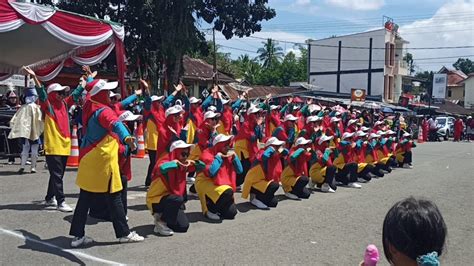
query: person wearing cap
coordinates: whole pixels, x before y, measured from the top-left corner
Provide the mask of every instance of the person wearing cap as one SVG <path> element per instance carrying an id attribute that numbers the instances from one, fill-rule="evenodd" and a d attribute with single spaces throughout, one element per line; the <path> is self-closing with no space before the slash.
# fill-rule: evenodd
<path id="1" fill-rule="evenodd" d="M 116 113 L 110 107 L 109 91 L 116 88 L 118 83 L 98 79 L 87 84 L 87 89 L 91 99 L 85 102 L 83 110 L 83 123 L 86 130 L 80 149 L 80 162 L 77 174 L 76 183 L 80 189 L 79 198 L 74 213 L 69 234 L 74 237 L 71 243 L 72 248 L 90 244 L 93 240 L 85 235 L 85 227 L 88 213 L 93 204 L 97 194 L 105 194 L 107 206 L 113 225 L 116 236 L 120 243 L 137 242 L 145 240 L 135 232 L 131 232 L 128 226 L 122 200 L 121 193 L 123 189 L 119 166 L 119 142 L 127 145 L 134 151 L 137 147 L 134 137 L 130 135 L 123 123 L 119 121 Z"/>
<path id="2" fill-rule="evenodd" d="M 158 136 L 156 156 L 158 162 L 162 157 L 166 157 L 169 151 L 169 148 L 172 142 L 179 139 L 186 140 L 187 131 L 183 128 L 183 115 L 185 111 L 181 105 L 177 104 L 165 110 L 165 120 L 163 124 L 159 125 L 158 130 Z"/>
<path id="3" fill-rule="evenodd" d="M 355 133 L 353 138 L 356 144 L 353 149 L 354 159 L 358 166 L 357 169 L 358 178 L 365 180 L 367 182 L 371 180 L 372 178 L 371 174 L 375 166 L 366 162 L 366 158 L 368 143 L 367 139 L 368 137 L 368 133 L 360 130 Z"/>
<path id="4" fill-rule="evenodd" d="M 217 132 L 220 134 L 226 134 L 228 135 L 232 133 L 233 117 L 233 111 L 234 109 L 238 109 L 240 106 L 241 100 L 240 98 L 237 106 L 231 105 L 231 100 L 229 99 L 224 99 L 221 94 L 222 93 L 218 92 L 219 98 L 221 102 L 222 108 L 222 114 L 220 117 L 219 127 L 217 128 Z"/>
<path id="5" fill-rule="evenodd" d="M 277 207 L 278 201 L 273 194 L 278 190 L 281 174 L 283 169 L 281 161 L 288 155 L 289 151 L 282 146 L 286 143 L 279 140 L 275 137 L 271 137 L 265 142 L 265 147 L 258 152 L 256 156 L 256 160 L 252 163 L 253 165 L 248 172 L 245 178 L 242 191 L 242 198 L 246 199 L 250 196 L 250 203 L 260 209 L 266 209 L 269 207 Z"/>
<path id="6" fill-rule="evenodd" d="M 309 174 L 310 179 L 308 183 L 308 188 L 312 190 L 316 187 L 320 188 L 322 192 L 327 192 L 334 193 L 337 188 L 335 181 L 336 168 L 333 164 L 334 150 L 328 146 L 330 142 L 333 138 L 333 136 L 322 135 L 322 136 L 315 140 L 316 144 L 313 150 L 313 155 L 309 163 L 310 167 Z"/>
<path id="7" fill-rule="evenodd" d="M 44 128 L 44 124 L 42 120 L 42 113 L 40 107 L 36 103 L 38 96 L 36 90 L 34 88 L 27 88 L 25 92 L 25 102 L 10 120 L 10 132 L 7 139 L 20 139 L 22 146 L 21 157 L 21 165 L 18 173 L 23 174 L 25 170 L 25 166 L 31 149 L 31 173 L 36 173 L 36 164 L 38 156 L 38 151 L 40 135 L 43 133 Z"/>
<path id="8" fill-rule="evenodd" d="M 341 182 L 345 186 L 357 188 L 360 188 L 360 185 L 356 183 L 358 180 L 358 164 L 355 160 L 354 155 L 354 150 L 356 143 L 352 141 L 353 136 L 354 138 L 355 133 L 345 132 L 342 136 L 341 140 L 338 144 L 337 149 L 337 155 L 334 161 L 334 165 L 337 167 L 336 181 Z"/>
<path id="9" fill-rule="evenodd" d="M 204 170 L 197 175 L 195 185 L 201 204 L 203 214 L 208 218 L 212 220 L 229 219 L 233 219 L 237 213 L 237 209 L 234 202 L 234 192 L 236 188 L 236 175 L 243 173 L 243 168 L 238 156 L 231 152 L 230 148 L 233 137 L 232 135 L 219 134 L 214 138 L 212 147 L 207 149 L 202 152 L 200 159 L 206 166 Z"/>
<path id="10" fill-rule="evenodd" d="M 275 129 L 281 125 L 280 114 L 279 109 L 281 109 L 281 106 L 277 105 L 270 105 L 268 104 L 265 106 L 267 111 L 266 113 L 265 120 L 265 134 L 266 138 L 270 138 L 272 135 Z"/>
<path id="11" fill-rule="evenodd" d="M 131 95 L 124 99 L 125 100 L 120 101 L 121 97 L 121 93 L 115 93 L 112 91 L 110 91 L 109 96 L 111 100 L 111 108 L 118 114 L 119 114 L 125 109 L 135 102 L 142 93 L 142 89 L 137 89 L 139 90 L 135 90 L 134 94 Z"/>
<path id="12" fill-rule="evenodd" d="M 185 113 L 186 126 L 188 129 L 187 138 L 186 142 L 189 143 L 194 143 L 195 135 L 197 131 L 201 126 L 203 122 L 203 112 L 201 106 L 200 107 L 201 100 L 195 97 L 191 97 L 188 101 L 190 106 L 188 111 L 187 109 Z"/>
<path id="13" fill-rule="evenodd" d="M 288 162 L 281 175 L 281 184 L 287 198 L 296 200 L 302 198 L 307 199 L 311 195 L 310 191 L 306 187 L 309 181 L 308 163 L 313 156 L 310 145 L 312 141 L 301 137 L 295 141 L 294 145 L 291 149 L 287 161 Z"/>
<path id="14" fill-rule="evenodd" d="M 16 111 L 21 107 L 20 103 L 19 98 L 15 92 L 15 90 L 13 84 L 11 84 L 10 88 L 6 93 L 6 104 L 7 110 Z M 16 138 L 9 138 L 7 139 L 9 150 L 11 155 L 8 156 L 8 164 L 11 165 L 15 163 L 15 154 L 19 153 L 19 150 L 21 145 L 20 143 L 20 139 Z"/>
<path id="15" fill-rule="evenodd" d="M 243 168 L 243 172 L 237 175 L 237 186 L 243 184 L 246 173 L 249 171 L 251 165 L 251 161 L 255 160 L 255 156 L 259 149 L 258 145 L 259 141 L 262 141 L 263 136 L 263 132 L 262 125 L 263 121 L 262 112 L 261 114 L 262 109 L 252 104 L 247 111 L 247 116 L 246 121 L 242 124 L 238 133 L 235 139 L 235 145 L 234 143 L 235 152 L 239 158 L 242 164 Z"/>
<path id="16" fill-rule="evenodd" d="M 372 129 L 372 133 L 376 133 L 377 135 L 377 132 L 383 130 L 383 126 L 385 125 L 385 122 L 381 120 L 379 120 L 375 122 L 373 127 Z"/>
<path id="17" fill-rule="evenodd" d="M 341 122 L 341 118 L 337 117 L 338 116 L 334 116 L 330 118 L 330 125 L 325 131 L 325 135 L 331 136 L 335 137 L 331 140 L 331 146 L 336 147 L 342 135 L 342 132 L 339 125 Z M 337 111 L 336 114 L 338 113 Z"/>
<path id="18" fill-rule="evenodd" d="M 412 148 L 416 147 L 416 145 L 412 139 L 411 141 L 411 134 L 407 132 L 402 133 L 402 134 L 396 149 L 396 159 L 398 163 L 399 167 L 409 168 L 413 168 L 412 161 Z"/>
<path id="19" fill-rule="evenodd" d="M 44 115 L 44 150 L 50 176 L 45 201 L 45 205 L 56 206 L 60 211 L 67 212 L 72 212 L 73 210 L 65 201 L 63 189 L 63 178 L 67 161 L 71 148 L 71 139 L 68 110 L 68 106 L 71 106 L 79 100 L 86 85 L 84 78 L 70 96 L 66 97 L 66 93 L 70 90 L 68 86 L 63 86 L 57 83 L 50 84 L 46 89 L 38 79 L 34 71 L 27 67 L 22 68 L 33 78 L 40 103 L 41 109 Z M 87 81 L 91 81 L 91 77 Z"/>
<path id="20" fill-rule="evenodd" d="M 392 171 L 392 166 L 394 162 L 394 158 L 393 158 L 389 148 L 391 147 L 392 143 L 392 139 L 387 135 L 388 131 L 387 132 L 380 130 L 375 133 L 380 136 L 380 138 L 375 145 L 377 154 L 377 156 L 379 159 L 378 163 L 380 164 L 380 168 L 385 171 L 389 173 Z"/>
<path id="21" fill-rule="evenodd" d="M 286 146 L 287 148 L 291 148 L 295 140 L 296 136 L 296 123 L 298 119 L 298 118 L 291 114 L 287 114 L 284 118 L 283 123 L 278 127 L 274 130 L 272 136 L 277 138 L 286 142 Z"/>
<path id="22" fill-rule="evenodd" d="M 152 176 L 152 182 L 146 196 L 146 203 L 154 218 L 154 232 L 163 236 L 170 236 L 177 232 L 186 232 L 189 227 L 189 222 L 184 212 L 184 205 L 186 201 L 186 180 L 187 172 L 201 171 L 206 166 L 200 161 L 187 159 L 190 154 L 190 150 L 193 144 L 189 144 L 181 140 L 177 140 L 172 143 L 170 147 L 170 151 L 169 155 L 157 162 L 158 166 Z"/>
<path id="23" fill-rule="evenodd" d="M 304 137 L 307 139 L 309 139 L 314 143 L 316 139 L 317 139 L 321 136 L 323 132 L 321 124 L 322 120 L 322 117 L 316 116 L 310 116 L 306 118 L 306 123 L 303 129 L 299 132 L 298 137 Z"/>
<path id="24" fill-rule="evenodd" d="M 378 148 L 378 140 L 381 136 L 375 133 L 370 133 L 368 136 L 368 140 L 366 148 L 365 162 L 373 166 L 372 173 L 377 176 L 380 177 L 384 177 L 384 173 L 382 172 L 383 166 L 383 164 L 379 161 L 380 157 L 379 159 L 377 152 Z"/>
<path id="25" fill-rule="evenodd" d="M 357 125 L 358 119 L 351 119 L 349 120 L 348 120 L 346 128 L 346 132 L 352 133 L 356 133 L 358 130 Z"/>

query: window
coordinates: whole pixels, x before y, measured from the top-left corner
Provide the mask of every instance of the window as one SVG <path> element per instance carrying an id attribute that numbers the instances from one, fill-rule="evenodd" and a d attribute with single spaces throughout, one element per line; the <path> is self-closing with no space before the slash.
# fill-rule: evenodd
<path id="1" fill-rule="evenodd" d="M 394 82 L 394 78 L 393 76 L 389 76 L 388 95 L 389 93 L 388 98 L 389 99 L 393 99 L 393 92 Z"/>
<path id="2" fill-rule="evenodd" d="M 448 91 L 448 97 L 452 97 L 452 91 L 450 88 Z"/>
<path id="3" fill-rule="evenodd" d="M 390 44 L 390 64 L 388 65 L 392 66 L 394 65 L 395 57 L 395 46 L 394 44 Z"/>
<path id="4" fill-rule="evenodd" d="M 388 75 L 385 75 L 384 78 L 384 99 L 389 99 L 388 92 L 388 83 L 389 85 L 388 79 Z"/>
<path id="5" fill-rule="evenodd" d="M 385 43 L 385 65 L 387 66 L 389 65 L 390 55 L 390 45 L 387 41 L 387 43 Z"/>

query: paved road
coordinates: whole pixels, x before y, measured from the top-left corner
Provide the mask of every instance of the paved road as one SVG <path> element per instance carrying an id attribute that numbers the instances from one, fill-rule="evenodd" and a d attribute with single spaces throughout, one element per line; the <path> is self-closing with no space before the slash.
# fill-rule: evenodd
<path id="1" fill-rule="evenodd" d="M 411 195 L 425 197 L 432 200 L 439 206 L 447 223 L 449 232 L 446 253 L 443 259 L 445 265 L 470 265 L 474 259 L 472 249 L 474 242 L 474 209 L 473 205 L 474 175 L 474 143 L 422 143 L 414 151 L 415 169 L 397 169 L 392 174 L 364 185 L 361 190 L 341 188 L 334 194 L 314 193 L 309 200 L 298 202 L 283 199 L 277 208 L 269 211 L 256 210 L 247 203 L 238 198 L 239 213 L 235 220 L 212 224 L 201 216 L 198 200 L 188 202 L 186 211 L 191 221 L 189 232 L 166 238 L 153 235 L 152 218 L 145 205 L 145 192 L 142 186 L 147 160 L 133 160 L 134 180 L 130 183 L 129 198 L 130 227 L 146 237 L 144 243 L 117 245 L 111 224 L 90 219 L 85 232 L 99 242 L 95 246 L 83 249 L 70 250 L 68 232 L 72 215 L 42 208 L 39 203 L 44 197 L 48 176 L 41 161 L 38 174 L 15 175 L 17 166 L 0 165 L 0 260 L 2 265 L 25 264 L 109 264 L 114 262 L 128 264 L 275 264 L 356 265 L 362 258 L 365 246 L 372 242 L 382 249 L 381 238 L 382 221 L 389 208 L 394 202 Z M 65 178 L 65 188 L 68 203 L 76 203 L 78 190 L 74 184 L 75 170 L 69 170 Z M 382 265 L 388 265 L 383 257 Z"/>

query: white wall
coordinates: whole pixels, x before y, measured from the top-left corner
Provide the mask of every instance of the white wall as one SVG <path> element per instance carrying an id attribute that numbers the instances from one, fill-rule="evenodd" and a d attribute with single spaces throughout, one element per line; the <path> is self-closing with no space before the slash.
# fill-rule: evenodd
<path id="1" fill-rule="evenodd" d="M 381 28 L 380 30 L 313 41 L 311 41 L 310 62 L 309 73 L 318 72 L 337 71 L 338 65 L 338 43 L 342 40 L 342 47 L 346 46 L 355 47 L 365 47 L 368 49 L 341 48 L 341 70 L 355 70 L 368 69 L 369 49 L 370 38 L 372 38 L 372 48 L 385 48 L 386 30 Z M 356 74 L 341 74 L 340 92 L 350 92 L 351 88 L 362 88 L 367 89 L 367 73 L 360 73 Z M 310 83 L 319 86 L 323 87 L 325 91 L 329 91 L 336 92 L 337 82 L 337 74 L 327 75 L 310 75 Z M 372 69 L 384 68 L 385 64 L 385 49 L 372 49 Z M 371 95 L 383 95 L 383 72 L 379 73 L 372 73 L 372 88 Z M 328 45 L 336 47 L 326 47 L 317 45 Z"/>
<path id="2" fill-rule="evenodd" d="M 464 81 L 465 87 L 464 86 L 465 91 L 464 106 L 466 108 L 474 108 L 474 77 L 471 77 Z"/>

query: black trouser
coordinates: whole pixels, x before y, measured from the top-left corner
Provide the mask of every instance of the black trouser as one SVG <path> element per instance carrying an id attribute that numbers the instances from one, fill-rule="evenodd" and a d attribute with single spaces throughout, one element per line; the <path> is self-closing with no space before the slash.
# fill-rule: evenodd
<path id="1" fill-rule="evenodd" d="M 20 143 L 18 138 L 14 138 L 16 139 L 7 139 L 9 148 L 10 150 L 10 154 L 13 154 L 10 156 L 8 156 L 8 162 L 10 162 L 14 163 L 15 161 L 16 155 L 17 157 L 19 152 L 20 154 Z"/>
<path id="2" fill-rule="evenodd" d="M 161 213 L 161 220 L 167 223 L 167 226 L 171 229 L 176 232 L 187 232 L 189 226 L 189 222 L 185 213 L 184 212 L 184 203 L 185 201 L 183 197 L 176 195 L 168 195 L 163 197 L 159 203 L 153 203 L 152 208 L 154 213 Z"/>
<path id="3" fill-rule="evenodd" d="M 148 154 L 150 162 L 148 168 L 147 174 L 145 182 L 145 186 L 150 186 L 154 167 L 155 167 L 156 161 L 156 150 L 148 150 Z"/>
<path id="4" fill-rule="evenodd" d="M 207 206 L 209 211 L 213 213 L 217 213 L 221 215 L 219 216 L 224 219 L 234 219 L 237 213 L 237 209 L 235 204 L 234 201 L 233 192 L 230 188 L 225 191 L 222 194 L 219 198 L 215 204 L 211 199 L 206 196 Z"/>
<path id="5" fill-rule="evenodd" d="M 95 196 L 92 200 L 93 204 L 90 208 L 89 215 L 95 218 L 110 221 L 112 220 L 107 204 L 106 200 L 107 196 L 107 193 L 95 193 Z M 126 176 L 122 174 L 121 179 L 123 188 L 121 192 L 122 205 L 124 209 L 125 215 L 127 215 L 127 195 L 128 181 Z"/>
<path id="6" fill-rule="evenodd" d="M 291 193 L 299 197 L 299 198 L 303 198 L 306 199 L 310 197 L 311 193 L 306 187 L 309 181 L 308 177 L 304 176 L 301 176 L 297 181 L 293 187 Z"/>
<path id="7" fill-rule="evenodd" d="M 354 162 L 352 163 L 346 163 L 343 168 L 338 171 L 336 175 L 336 180 L 339 182 L 343 183 L 343 185 L 347 185 L 350 183 L 356 182 L 358 177 L 357 174 L 358 164 Z"/>
<path id="8" fill-rule="evenodd" d="M 63 188 L 63 178 L 67 162 L 68 156 L 50 155 L 46 155 L 46 161 L 50 175 L 48 186 L 47 193 L 45 200 L 51 200 L 54 196 L 56 199 L 58 204 L 61 204 L 65 198 Z"/>
<path id="9" fill-rule="evenodd" d="M 399 162 L 399 166 L 402 168 L 405 163 L 407 164 L 411 164 L 412 162 L 412 152 L 410 151 L 406 151 L 408 152 L 405 152 L 403 156 L 404 156 L 403 162 Z"/>
<path id="10" fill-rule="evenodd" d="M 370 181 L 371 179 L 370 173 L 373 171 L 374 166 L 367 164 L 365 168 L 359 173 L 358 172 L 358 177 L 363 179 L 367 181 Z"/>
<path id="11" fill-rule="evenodd" d="M 385 164 L 381 164 L 381 168 L 386 171 L 390 173 L 392 170 L 391 166 L 393 163 L 393 158 L 390 157 Z"/>
<path id="12" fill-rule="evenodd" d="M 98 193 L 94 193 L 86 191 L 81 189 L 79 197 L 74 213 L 73 219 L 71 225 L 70 231 L 70 235 L 77 237 L 83 237 L 85 234 L 85 228 L 87 217 L 88 212 L 92 205 L 94 200 Z M 115 233 L 116 238 L 120 238 L 129 235 L 130 231 L 126 220 L 121 196 L 121 192 L 117 192 L 113 193 L 107 193 L 105 199 L 107 204 L 107 208 L 110 212 L 111 218 L 113 225 Z"/>
<path id="13" fill-rule="evenodd" d="M 249 159 L 244 159 L 242 154 L 241 158 L 243 158 L 241 161 L 242 166 L 243 170 L 243 171 L 241 174 L 237 174 L 236 181 L 236 186 L 241 186 L 243 183 L 245 179 L 245 177 L 250 168 L 251 164 Z"/>
<path id="14" fill-rule="evenodd" d="M 372 173 L 377 176 L 380 177 L 384 177 L 384 172 L 383 174 L 382 170 L 384 166 L 385 165 L 381 163 L 377 163 L 373 169 L 372 168 Z"/>
<path id="15" fill-rule="evenodd" d="M 251 193 L 255 194 L 255 197 L 269 207 L 276 207 L 278 203 L 278 201 L 274 195 L 275 193 L 278 189 L 279 188 L 279 184 L 275 182 L 271 182 L 267 187 L 265 193 L 260 192 L 259 190 L 255 189 L 252 187 L 251 189 Z"/>

